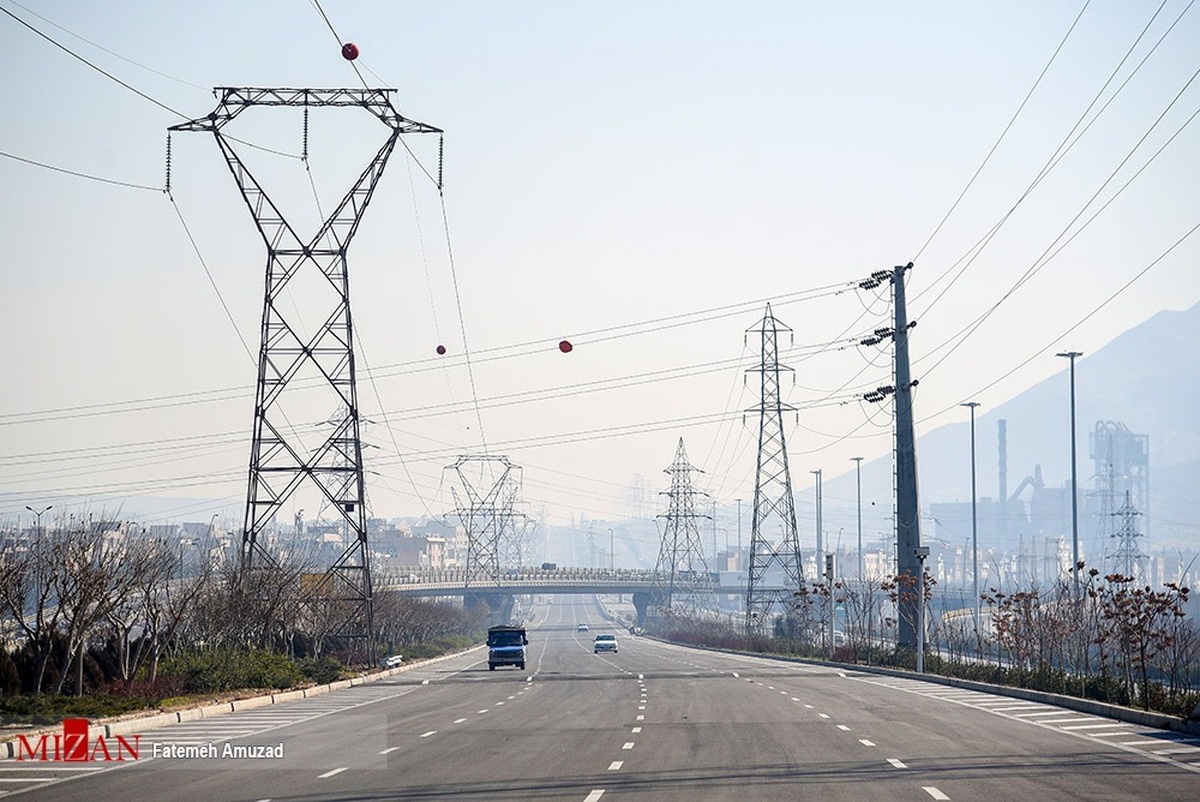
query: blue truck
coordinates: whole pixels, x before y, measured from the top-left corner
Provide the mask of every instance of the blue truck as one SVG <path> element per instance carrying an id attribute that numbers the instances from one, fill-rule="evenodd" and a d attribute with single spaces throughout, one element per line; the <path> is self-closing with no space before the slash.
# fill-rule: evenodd
<path id="1" fill-rule="evenodd" d="M 528 640 L 524 627 L 513 625 L 502 625 L 489 628 L 487 641 L 488 651 L 488 670 L 494 670 L 498 666 L 511 665 L 523 670 L 526 662 L 526 647 Z"/>

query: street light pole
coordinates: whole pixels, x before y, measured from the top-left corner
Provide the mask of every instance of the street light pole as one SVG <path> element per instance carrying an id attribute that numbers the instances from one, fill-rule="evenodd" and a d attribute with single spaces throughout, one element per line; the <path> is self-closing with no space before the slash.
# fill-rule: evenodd
<path id="1" fill-rule="evenodd" d="M 737 527 L 738 537 L 737 543 L 738 549 L 738 570 L 742 571 L 741 549 L 742 551 L 742 531 L 741 527 L 742 523 L 742 501 L 741 497 L 736 499 L 738 511 L 738 529 Z"/>
<path id="2" fill-rule="evenodd" d="M 609 527 L 610 539 L 610 573 L 615 573 L 615 542 L 613 529 Z"/>
<path id="3" fill-rule="evenodd" d="M 48 505 L 40 511 L 35 510 L 26 504 L 25 508 L 36 515 L 36 524 L 35 535 L 40 539 L 42 533 L 41 524 L 41 516 L 46 512 L 53 508 L 53 505 Z"/>
<path id="4" fill-rule="evenodd" d="M 917 638 L 916 673 L 924 673 L 925 623 L 925 590 L 924 563 L 930 552 L 929 547 L 922 546 L 916 548 L 914 552 L 919 564 Z"/>
<path id="5" fill-rule="evenodd" d="M 857 514 L 857 546 L 858 568 L 858 580 L 861 582 L 864 577 L 864 570 L 862 540 L 862 515 L 861 492 L 861 463 L 864 458 L 860 456 L 851 458 L 856 464 L 856 492 Z"/>
<path id="6" fill-rule="evenodd" d="M 1080 600 L 1079 566 L 1077 469 L 1076 423 L 1075 412 L 1075 359 L 1083 354 L 1077 351 L 1059 352 L 1058 357 L 1068 358 L 1070 362 L 1070 414 L 1071 436 L 1071 498 L 1072 520 L 1072 573 L 1074 598 L 1077 604 Z"/>
<path id="7" fill-rule="evenodd" d="M 979 640 L 981 613 L 981 596 L 979 586 L 978 557 L 977 528 L 977 500 L 976 467 L 975 408 L 981 405 L 974 401 L 961 404 L 961 406 L 968 407 L 970 412 L 971 479 L 972 509 L 972 551 L 974 608 L 974 625 L 977 644 Z"/>
<path id="8" fill-rule="evenodd" d="M 821 469 L 817 469 L 809 471 L 816 477 L 815 489 L 816 505 L 816 558 L 819 574 L 821 564 L 823 559 L 822 508 L 822 473 Z"/>

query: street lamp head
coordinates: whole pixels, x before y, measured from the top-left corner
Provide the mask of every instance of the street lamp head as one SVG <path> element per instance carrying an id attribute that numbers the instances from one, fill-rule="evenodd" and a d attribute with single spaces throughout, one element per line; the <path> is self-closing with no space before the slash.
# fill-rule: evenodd
<path id="1" fill-rule="evenodd" d="M 1069 351 L 1067 352 L 1059 352 L 1055 356 L 1072 359 L 1083 355 L 1083 352 L 1075 351 Z"/>
<path id="2" fill-rule="evenodd" d="M 969 401 L 969 402 L 960 403 L 960 406 L 969 408 L 973 409 L 981 405 L 979 402 Z"/>

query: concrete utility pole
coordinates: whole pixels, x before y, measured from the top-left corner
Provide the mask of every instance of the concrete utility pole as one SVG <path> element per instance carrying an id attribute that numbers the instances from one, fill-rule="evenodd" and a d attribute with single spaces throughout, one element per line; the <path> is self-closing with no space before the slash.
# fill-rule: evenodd
<path id="1" fill-rule="evenodd" d="M 912 388 L 918 383 L 910 378 L 908 339 L 909 324 L 907 320 L 903 273 L 912 268 L 910 264 L 894 267 L 892 278 L 894 297 L 894 310 L 896 442 L 896 514 L 897 572 L 900 576 L 907 575 L 920 581 L 920 564 L 915 551 L 921 546 L 912 395 Z M 910 599 L 911 594 L 901 593 L 899 605 L 897 643 L 899 647 L 912 648 L 917 645 L 916 621 L 919 605 Z"/>
<path id="2" fill-rule="evenodd" d="M 1068 358 L 1070 362 L 1070 408 L 1071 462 L 1071 499 L 1072 521 L 1072 578 L 1074 599 L 1077 604 L 1080 600 L 1079 563 L 1077 472 L 1077 459 L 1075 401 L 1075 359 L 1083 354 L 1077 351 L 1059 352 L 1058 357 Z"/>
<path id="3" fill-rule="evenodd" d="M 972 563 L 974 604 L 973 602 L 975 635 L 978 642 L 980 632 L 981 610 L 981 596 L 979 586 L 977 524 L 976 450 L 975 435 L 975 409 L 981 404 L 971 401 L 960 405 L 970 409 L 970 441 L 971 463 L 972 527 Z"/>

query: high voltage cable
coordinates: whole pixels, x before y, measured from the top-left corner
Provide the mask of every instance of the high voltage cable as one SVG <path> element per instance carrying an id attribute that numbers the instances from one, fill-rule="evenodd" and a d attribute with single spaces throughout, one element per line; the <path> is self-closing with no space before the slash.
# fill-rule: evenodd
<path id="1" fill-rule="evenodd" d="M 18 156 L 7 152 L 0 151 L 0 156 L 49 170 L 77 177 L 108 184 L 160 193 L 165 191 L 163 187 L 157 187 L 111 179 L 84 173 Z"/>
<path id="2" fill-rule="evenodd" d="M 13 0 L 9 0 L 13 5 L 34 16 L 63 32 L 116 58 L 166 79 L 197 89 L 207 91 L 211 88 L 202 86 L 158 70 L 129 58 L 62 26 L 22 4 Z"/>
<path id="3" fill-rule="evenodd" d="M 1036 351 L 1026 359 L 994 380 L 965 397 L 972 398 L 983 393 L 1016 372 L 1053 347 L 1058 342 L 1076 330 L 1120 295 L 1193 235 L 1200 227 L 1200 221 L 1117 290 L 1077 322 L 1058 335 L 1046 345 Z M 956 402 L 918 421 L 923 423 L 957 408 L 960 404 Z"/>
<path id="4" fill-rule="evenodd" d="M 120 401 L 52 408 L 30 412 L 0 413 L 0 426 L 80 417 L 118 412 L 130 412 L 153 408 L 202 403 L 198 398 L 209 396 L 229 396 L 215 400 L 233 400 L 234 395 L 244 397 L 253 391 L 243 386 L 156 396 L 135 401 Z M 798 297 L 830 289 L 826 287 L 786 294 L 776 297 L 724 305 L 637 322 L 605 327 L 572 335 L 585 341 L 594 334 L 623 331 L 622 337 L 630 337 L 654 331 L 706 322 L 735 314 L 727 310 L 764 305 L 767 301 L 778 307 L 803 300 L 813 300 L 824 295 L 814 295 L 810 298 Z M 384 364 L 372 372 L 379 378 L 413 374 L 444 367 L 447 360 L 435 358 L 424 358 L 407 362 Z M 475 354 L 493 354 L 489 359 L 476 359 L 476 363 L 529 355 L 543 351 L 547 346 L 547 340 L 531 340 L 514 344 L 483 349 Z M 847 344 L 849 340 L 840 338 L 814 347 L 824 348 Z M 512 354 L 507 352 L 538 345 L 538 349 Z M 644 326 L 655 326 L 647 331 L 627 331 Z M 198 257 L 211 277 L 202 255 L 197 251 Z M 238 335 L 248 353 L 249 349 L 239 331 Z M 127 408 L 133 404 L 146 404 L 133 408 Z M 603 340 L 618 339 L 613 335 Z M 674 321 L 670 326 L 658 325 Z M 177 214 L 182 214 L 176 204 Z"/>
<path id="5" fill-rule="evenodd" d="M 130 91 L 165 110 L 174 114 L 184 119 L 188 119 L 186 115 L 145 93 L 113 75 L 60 43 L 34 26 L 19 17 L 6 8 L 0 5 L 0 12 L 2 12 L 57 48 Z"/>
<path id="6" fill-rule="evenodd" d="M 1148 31 L 1165 4 L 1166 0 L 1152 16 L 1071 128 L 1029 184 L 1013 204 L 990 229 L 973 244 L 966 252 L 950 265 L 924 289 L 914 295 L 914 301 L 933 289 L 957 268 L 957 272 L 926 307 L 925 312 L 932 308 L 951 289 L 991 242 L 1015 212 L 1044 179 L 1073 148 L 1103 114 L 1173 30 L 1195 1 L 1189 2 L 1167 29 L 1099 110 L 1080 131 L 1080 126 Z"/>
<path id="7" fill-rule="evenodd" d="M 911 261 L 916 262 L 939 232 L 962 200 L 991 158 L 1015 122 L 1063 48 L 1079 21 L 1090 4 L 1090 0 L 1086 0 L 1049 60 L 1001 133 L 954 202 Z"/>
<path id="8" fill-rule="evenodd" d="M 993 312 L 1042 269 L 1068 244 L 1084 230 L 1141 175 L 1200 113 L 1199 107 L 1139 169 L 1064 242 L 1060 242 L 1137 151 L 1183 94 L 1200 75 L 1200 69 L 1197 69 L 1160 115 L 1094 193 L 1026 271 L 992 306 L 965 327 L 930 351 L 925 359 L 953 342 L 953 346 L 930 367 L 924 370 L 926 375 L 941 364 L 971 336 Z"/>

